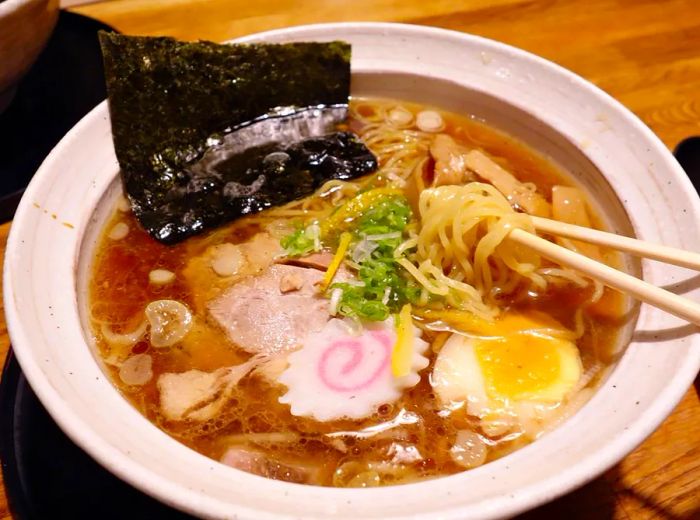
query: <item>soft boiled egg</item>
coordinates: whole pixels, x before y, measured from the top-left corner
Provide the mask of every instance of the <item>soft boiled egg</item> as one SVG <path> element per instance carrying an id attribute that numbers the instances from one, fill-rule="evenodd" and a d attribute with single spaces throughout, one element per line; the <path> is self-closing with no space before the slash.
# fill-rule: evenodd
<path id="1" fill-rule="evenodd" d="M 538 315 L 511 314 L 505 316 L 481 335 L 452 334 L 438 354 L 431 377 L 431 383 L 437 396 L 446 408 L 452 410 L 465 406 L 467 414 L 480 419 L 480 428 L 486 436 L 494 437 L 512 433 L 525 434 L 534 438 L 545 428 L 547 420 L 555 414 L 575 388 L 582 375 L 582 365 L 578 349 L 572 341 L 573 333 L 549 317 Z"/>

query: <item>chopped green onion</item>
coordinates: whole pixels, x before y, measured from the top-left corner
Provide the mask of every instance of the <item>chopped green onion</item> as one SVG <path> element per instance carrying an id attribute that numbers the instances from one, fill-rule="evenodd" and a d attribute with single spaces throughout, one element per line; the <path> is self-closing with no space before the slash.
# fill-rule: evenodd
<path id="1" fill-rule="evenodd" d="M 404 239 L 404 232 L 413 214 L 405 197 L 394 194 L 389 194 L 376 201 L 356 221 L 356 225 L 352 231 L 357 241 L 348 253 L 348 257 L 353 260 L 358 269 L 358 278 L 364 284 L 360 287 L 346 283 L 335 283 L 330 288 L 343 290 L 335 308 L 338 314 L 373 321 L 383 321 L 393 312 L 398 312 L 405 303 L 416 301 L 421 292 L 413 280 L 406 276 L 394 258 L 393 252 Z"/>
<path id="2" fill-rule="evenodd" d="M 319 225 L 315 222 L 304 228 L 300 228 L 280 240 L 280 244 L 285 250 L 288 256 L 293 257 L 299 257 L 313 252 L 317 252 L 321 250 L 320 231 Z"/>

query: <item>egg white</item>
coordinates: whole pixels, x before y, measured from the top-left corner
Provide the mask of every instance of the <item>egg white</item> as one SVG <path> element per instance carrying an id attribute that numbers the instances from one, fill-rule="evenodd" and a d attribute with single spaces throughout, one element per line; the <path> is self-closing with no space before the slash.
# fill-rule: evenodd
<path id="1" fill-rule="evenodd" d="M 570 341 L 539 335 L 529 338 L 535 341 L 546 341 L 549 348 L 559 356 L 560 367 L 558 377 L 543 388 L 539 388 L 525 396 L 494 395 L 493 391 L 489 392 L 489 385 L 477 354 L 480 341 L 499 341 L 505 346 L 512 334 L 484 339 L 454 334 L 448 339 L 438 354 L 431 376 L 431 383 L 440 402 L 449 410 L 464 406 L 467 414 L 480 420 L 480 430 L 489 437 L 498 437 L 509 434 L 519 435 L 523 434 L 534 439 L 546 428 L 548 420 L 554 417 L 576 387 L 583 371 L 578 350 Z"/>

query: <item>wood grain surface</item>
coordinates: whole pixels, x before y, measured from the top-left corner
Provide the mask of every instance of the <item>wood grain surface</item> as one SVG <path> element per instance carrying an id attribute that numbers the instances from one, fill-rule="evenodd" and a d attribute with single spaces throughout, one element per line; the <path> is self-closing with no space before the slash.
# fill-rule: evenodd
<path id="1" fill-rule="evenodd" d="M 485 36 L 526 49 L 571 69 L 607 91 L 635 113 L 672 149 L 682 138 L 700 134 L 700 2 L 693 0 L 601 0 L 579 1 L 476 0 L 464 1 L 430 0 L 260 0 L 254 3 L 240 0 L 118 0 L 76 7 L 73 11 L 99 19 L 128 34 L 170 35 L 183 39 L 205 39 L 221 41 L 258 31 L 305 23 L 337 21 L 393 21 L 437 26 Z M 529 520 L 543 518 L 640 520 L 653 519 L 688 520 L 700 518 L 700 385 L 697 380 L 672 415 L 644 444 L 613 468 L 580 489 L 521 517 Z M 4 322 L 0 315 L 0 358 L 4 359 L 9 343 Z M 0 484 L 0 520 L 11 518 Z M 0 255 L 4 250 L 9 224 L 0 226 Z"/>

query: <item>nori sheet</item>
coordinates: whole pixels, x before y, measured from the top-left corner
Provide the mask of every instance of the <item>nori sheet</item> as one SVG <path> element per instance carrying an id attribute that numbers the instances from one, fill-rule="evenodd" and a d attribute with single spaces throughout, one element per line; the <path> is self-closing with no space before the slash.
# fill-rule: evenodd
<path id="1" fill-rule="evenodd" d="M 356 137 L 346 132 L 308 139 L 292 146 L 255 148 L 243 159 L 227 161 L 223 171 L 202 173 L 192 168 L 219 137 L 280 107 L 309 107 L 347 104 L 350 84 L 350 46 L 346 42 L 225 45 L 208 42 L 182 42 L 166 37 L 135 37 L 102 32 L 99 37 L 103 52 L 114 145 L 124 184 L 136 216 L 147 231 L 159 241 L 171 244 L 236 218 L 310 194 L 327 179 L 356 177 L 376 169 L 376 160 Z M 278 165 L 273 178 L 263 159 L 273 151 L 282 151 L 290 157 L 282 166 Z M 224 190 L 237 183 L 243 188 Z M 262 175 L 264 181 L 251 186 Z"/>
<path id="2" fill-rule="evenodd" d="M 137 202 L 136 213 L 142 225 L 155 239 L 168 244 L 176 243 L 185 238 L 239 217 L 252 214 L 311 194 L 326 181 L 332 179 L 351 179 L 373 171 L 377 168 L 376 159 L 356 136 L 349 132 L 338 132 L 324 136 L 307 138 L 285 148 L 275 144 L 250 148 L 218 164 L 215 169 L 192 175 L 192 170 L 182 170 L 187 181 L 169 191 L 153 210 Z"/>

